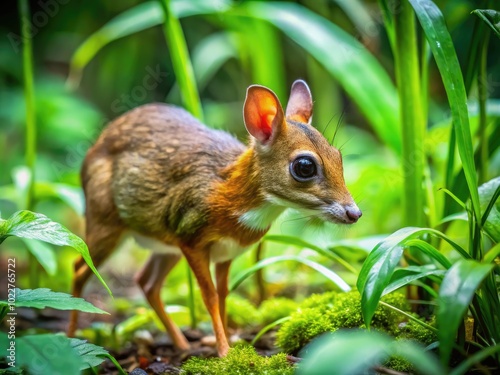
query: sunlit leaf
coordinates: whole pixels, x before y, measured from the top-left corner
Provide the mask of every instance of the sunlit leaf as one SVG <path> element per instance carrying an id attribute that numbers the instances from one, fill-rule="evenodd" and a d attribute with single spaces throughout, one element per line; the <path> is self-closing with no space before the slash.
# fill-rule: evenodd
<path id="1" fill-rule="evenodd" d="M 0 219 L 0 245 L 8 236 L 14 236 L 23 238 L 39 240 L 60 246 L 69 246 L 78 251 L 100 281 L 110 294 L 112 294 L 110 290 L 95 267 L 89 253 L 88 247 L 82 239 L 71 232 L 62 225 L 51 220 L 43 214 L 26 211 L 18 211 L 6 220 Z"/>
<path id="2" fill-rule="evenodd" d="M 493 265 L 479 263 L 473 260 L 469 260 L 461 259 L 451 267 L 443 279 L 439 292 L 437 318 L 438 336 L 440 344 L 439 348 L 443 365 L 447 364 L 450 357 L 457 330 L 469 306 L 476 291 L 479 287 L 486 276 L 491 272 Z"/>

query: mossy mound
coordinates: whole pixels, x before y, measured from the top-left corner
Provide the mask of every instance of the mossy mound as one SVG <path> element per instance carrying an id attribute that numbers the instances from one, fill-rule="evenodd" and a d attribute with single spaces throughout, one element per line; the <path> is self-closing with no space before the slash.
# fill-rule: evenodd
<path id="1" fill-rule="evenodd" d="M 277 333 L 277 345 L 286 352 L 295 354 L 315 337 L 323 333 L 335 331 L 341 328 L 364 328 L 364 323 L 361 311 L 361 295 L 355 291 L 347 293 L 328 293 L 321 295 L 313 295 L 304 301 L 296 312 L 291 315 L 291 319 L 284 324 Z M 374 328 L 393 334 L 398 331 L 398 324 L 402 322 L 404 316 L 385 306 L 380 305 L 375 312 L 372 322 Z M 409 307 L 405 297 L 400 294 L 395 293 L 382 298 L 383 301 L 404 311 L 408 311 Z"/>
<path id="2" fill-rule="evenodd" d="M 241 297 L 236 294 L 232 294 L 227 297 L 226 303 L 226 308 L 228 320 L 228 324 L 230 328 L 245 327 L 254 327 L 260 325 L 260 315 L 257 309 L 248 299 Z"/>
<path id="3" fill-rule="evenodd" d="M 258 311 L 262 325 L 267 325 L 274 322 L 279 319 L 289 316 L 296 311 L 299 305 L 298 303 L 291 299 L 282 297 L 275 297 L 277 298 L 272 298 L 265 301 L 260 305 Z"/>
<path id="4" fill-rule="evenodd" d="M 183 364 L 181 374 L 186 375 L 243 375 L 292 375 L 294 372 L 294 367 L 286 360 L 286 354 L 282 353 L 277 354 L 270 357 L 263 357 L 256 353 L 254 348 L 248 345 L 238 345 L 228 351 L 228 355 L 223 358 L 212 358 L 204 359 L 196 357 L 191 358 Z"/>
<path id="5" fill-rule="evenodd" d="M 228 319 L 228 324 L 231 328 L 264 326 L 274 322 L 279 319 L 289 316 L 296 311 L 299 305 L 298 303 L 290 299 L 282 297 L 271 298 L 263 302 L 259 308 L 257 308 L 247 299 L 236 294 L 232 294 L 228 296 L 226 303 L 226 308 Z"/>

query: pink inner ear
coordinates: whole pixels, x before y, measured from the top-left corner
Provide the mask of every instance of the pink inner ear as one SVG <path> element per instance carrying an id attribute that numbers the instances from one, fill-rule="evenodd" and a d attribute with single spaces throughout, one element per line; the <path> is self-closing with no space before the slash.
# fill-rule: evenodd
<path id="1" fill-rule="evenodd" d="M 261 117 L 261 129 L 262 133 L 266 136 L 266 140 L 270 138 L 272 134 L 272 123 L 274 119 L 275 115 L 276 114 L 272 114 L 268 113 L 266 114 L 262 114 Z"/>

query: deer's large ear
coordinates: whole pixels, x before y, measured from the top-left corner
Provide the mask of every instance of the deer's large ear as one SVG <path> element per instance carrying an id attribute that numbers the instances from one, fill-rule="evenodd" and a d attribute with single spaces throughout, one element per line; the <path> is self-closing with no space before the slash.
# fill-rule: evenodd
<path id="1" fill-rule="evenodd" d="M 273 141 L 279 133 L 286 129 L 286 125 L 284 118 L 283 110 L 277 96 L 269 89 L 263 86 L 257 85 L 253 85 L 248 88 L 244 106 L 244 120 L 247 131 L 261 143 L 266 144 Z"/>
<path id="2" fill-rule="evenodd" d="M 313 104 L 312 100 L 312 96 L 309 88 L 305 81 L 301 80 L 297 80 L 292 84 L 291 92 L 288 104 L 286 110 L 286 118 L 292 120 L 304 123 L 310 124 L 312 119 Z"/>

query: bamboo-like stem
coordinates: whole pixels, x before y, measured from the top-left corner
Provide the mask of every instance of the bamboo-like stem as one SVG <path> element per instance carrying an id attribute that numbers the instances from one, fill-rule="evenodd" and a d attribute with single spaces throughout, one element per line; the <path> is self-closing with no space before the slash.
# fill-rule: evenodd
<path id="1" fill-rule="evenodd" d="M 172 12 L 170 6 L 170 0 L 159 0 L 164 13 L 164 33 L 169 49 L 174 71 L 181 93 L 184 104 L 189 112 L 190 112 L 201 121 L 203 121 L 203 113 L 200 99 L 196 84 L 194 73 L 186 42 L 181 25 L 179 21 Z M 197 324 L 193 277 L 191 269 L 188 267 L 187 273 L 189 290 L 189 304 L 191 324 L 191 328 L 196 328 Z"/>
<path id="2" fill-rule="evenodd" d="M 30 12 L 28 0 L 18 0 L 23 47 L 22 51 L 24 92 L 26 111 L 25 153 L 25 163 L 29 170 L 30 176 L 26 192 L 25 210 L 33 210 L 34 198 L 35 168 L 36 158 L 36 119 L 35 104 L 34 81 L 33 56 L 30 32 Z M 37 288 L 39 283 L 39 265 L 36 258 L 29 252 L 29 282 L 31 288 Z"/>
<path id="3" fill-rule="evenodd" d="M 163 10 L 165 19 L 164 24 L 164 32 L 167 43 L 168 44 L 174 72 L 180 88 L 182 97 L 184 104 L 189 112 L 202 121 L 203 121 L 203 115 L 201 103 L 198 91 L 196 85 L 196 81 L 187 46 L 180 22 L 171 11 L 170 0 L 159 0 Z"/>
<path id="4" fill-rule="evenodd" d="M 486 104 L 488 95 L 487 78 L 487 53 L 489 42 L 490 30 L 488 29 L 482 42 L 479 59 L 479 66 L 477 80 L 478 99 L 479 107 L 479 135 L 480 161 L 478 171 L 478 175 L 479 185 L 487 181 L 488 181 L 488 146 L 487 123 L 487 115 Z"/>
<path id="5" fill-rule="evenodd" d="M 405 225 L 410 226 L 425 226 L 424 206 L 425 202 L 425 193 L 423 188 L 424 172 L 424 151 L 423 142 L 425 127 L 423 112 L 421 83 L 419 69 L 418 51 L 414 12 L 409 2 L 400 0 L 399 5 L 400 12 L 394 18 L 394 22 L 396 38 L 396 52 L 395 56 L 397 81 L 400 103 L 400 111 L 402 132 L 404 189 Z"/>
<path id="6" fill-rule="evenodd" d="M 31 210 L 33 205 L 35 171 L 36 151 L 36 124 L 35 105 L 34 82 L 32 45 L 31 43 L 29 18 L 30 14 L 29 5 L 27 0 L 19 0 L 19 8 L 21 24 L 21 32 L 23 43 L 23 70 L 24 92 L 26 111 L 25 155 L 25 162 L 30 172 L 30 179 L 27 191 L 25 206 L 26 210 Z"/>

